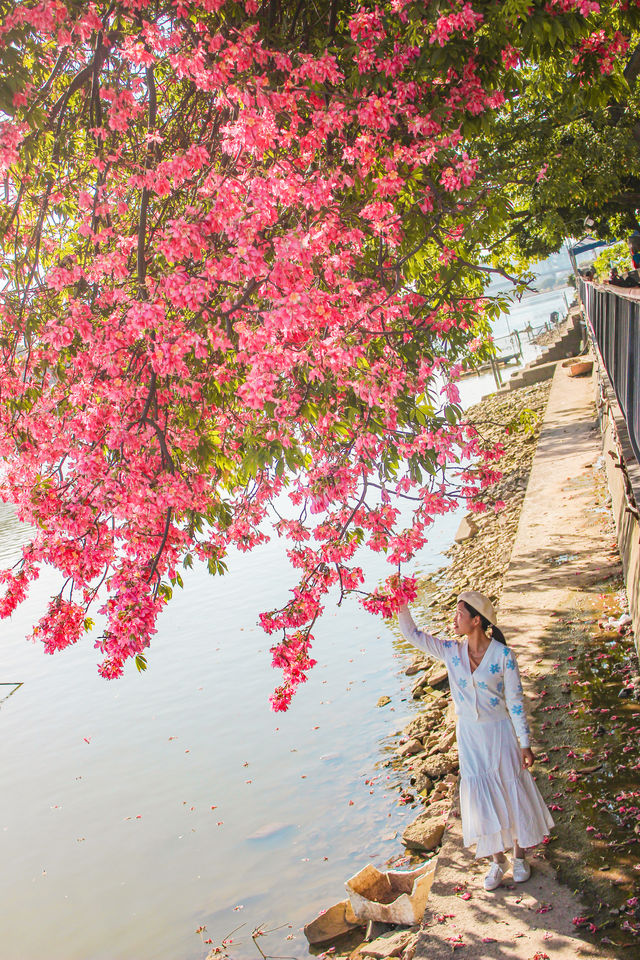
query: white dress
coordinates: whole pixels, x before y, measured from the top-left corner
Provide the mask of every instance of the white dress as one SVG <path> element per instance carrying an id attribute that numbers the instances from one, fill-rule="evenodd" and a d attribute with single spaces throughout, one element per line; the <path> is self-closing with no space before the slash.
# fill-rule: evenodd
<path id="1" fill-rule="evenodd" d="M 444 662 L 447 668 L 451 692 L 457 718 L 456 728 L 460 769 L 460 804 L 464 844 L 469 847 L 476 843 L 475 858 L 486 857 L 513 847 L 515 841 L 523 848 L 535 846 L 548 834 L 554 822 L 529 770 L 522 769 L 520 747 L 529 747 L 529 730 L 525 714 L 519 670 L 513 650 L 493 638 L 476 670 L 471 672 L 466 636 L 459 642 L 441 639 L 418 630 L 407 606 L 399 610 L 399 626 L 406 639 L 428 655 Z"/>

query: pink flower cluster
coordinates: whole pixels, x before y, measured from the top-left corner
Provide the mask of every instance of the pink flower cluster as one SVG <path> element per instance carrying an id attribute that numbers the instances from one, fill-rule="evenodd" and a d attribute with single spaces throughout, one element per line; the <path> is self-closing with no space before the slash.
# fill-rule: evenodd
<path id="1" fill-rule="evenodd" d="M 371 613 L 381 615 L 386 619 L 390 619 L 397 613 L 401 606 L 414 600 L 417 595 L 417 580 L 412 577 L 405 577 L 392 583 L 388 579 L 384 588 L 375 590 L 363 600 L 363 606 Z"/>
<path id="2" fill-rule="evenodd" d="M 309 653 L 313 639 L 312 635 L 307 632 L 296 632 L 286 636 L 282 641 L 271 648 L 273 656 L 272 665 L 283 671 L 283 684 L 279 686 L 270 698 L 272 708 L 276 711 L 286 710 L 298 685 L 307 680 L 307 672 L 316 664 L 316 660 L 310 657 Z"/>
<path id="3" fill-rule="evenodd" d="M 579 12 L 582 16 L 587 17 L 592 13 L 598 13 L 600 10 L 600 4 L 594 0 L 547 0 L 545 7 L 548 12 L 553 15 L 562 13 Z"/>
<path id="4" fill-rule="evenodd" d="M 609 35 L 602 29 L 593 32 L 590 36 L 581 40 L 576 53 L 572 59 L 573 65 L 579 67 L 578 75 L 583 76 L 587 73 L 586 63 L 589 58 L 594 58 L 599 67 L 601 74 L 608 75 L 612 73 L 617 59 L 626 54 L 629 47 L 629 41 L 619 30 Z"/>
<path id="5" fill-rule="evenodd" d="M 39 621 L 32 633 L 32 640 L 42 639 L 46 653 L 52 654 L 63 649 L 78 640 L 84 631 L 85 612 L 83 607 L 79 604 L 56 597 L 49 603 L 47 612 Z"/>
<path id="6" fill-rule="evenodd" d="M 0 570 L 0 584 L 5 585 L 5 594 L 0 600 L 0 618 L 4 619 L 10 617 L 19 604 L 23 602 L 26 598 L 30 582 L 38 578 L 39 571 L 30 558 L 25 557 L 18 572 L 14 574 L 12 570 Z"/>
<path id="7" fill-rule="evenodd" d="M 3 120 L 0 124 L 0 176 L 4 177 L 9 169 L 19 159 L 19 148 L 28 130 L 28 126 L 23 123 L 14 123 Z"/>
<path id="8" fill-rule="evenodd" d="M 446 44 L 454 32 L 460 32 L 464 34 L 475 31 L 484 19 L 483 15 L 473 9 L 473 5 L 468 2 L 453 4 L 455 12 L 441 15 L 438 19 L 434 30 L 429 39 L 430 44 L 436 43 L 441 47 Z"/>
<path id="9" fill-rule="evenodd" d="M 504 97 L 473 51 L 473 34 L 485 20 L 473 3 L 454 0 L 446 12 L 407 0 L 355 6 L 338 47 L 315 52 L 269 44 L 259 26 L 264 7 L 253 0 L 177 0 L 158 21 L 146 0 L 68 5 L 56 0 L 16 3 L 0 33 L 24 30 L 42 53 L 42 70 L 52 81 L 16 91 L 14 117 L 0 126 L 0 163 L 7 228 L 1 241 L 5 263 L 25 257 L 13 288 L 0 299 L 0 456 L 3 462 L 0 493 L 36 531 L 18 569 L 0 572 L 0 617 L 13 613 L 43 563 L 60 570 L 66 584 L 33 631 L 50 653 L 77 641 L 97 607 L 102 676 L 116 677 L 148 648 L 162 608 L 194 562 L 222 575 L 230 552 L 255 549 L 274 531 L 287 538 L 295 585 L 282 608 L 261 615 L 263 629 L 278 636 L 271 653 L 284 678 L 271 703 L 283 710 L 311 667 L 312 628 L 329 596 L 356 593 L 369 611 L 389 618 L 416 593 L 413 578 L 389 579 L 381 589 L 366 588 L 361 550 L 383 553 L 394 570 L 424 545 L 433 519 L 465 501 L 482 510 L 484 492 L 498 475 L 480 438 L 458 419 L 460 359 L 477 348 L 483 300 L 440 286 L 465 253 L 468 226 L 485 212 L 479 165 L 462 138 L 465 121 L 501 106 Z M 21 167 L 29 138 L 48 150 L 47 176 Z M 520 51 L 506 40 L 497 76 L 517 65 Z M 442 72 L 429 78 L 414 67 L 430 49 Z M 65 140 L 82 143 L 80 163 L 59 148 Z M 465 43 L 470 54 L 452 63 L 445 47 Z M 42 111 L 51 118 L 46 138 L 36 128 Z M 586 54 L 605 57 L 595 33 Z M 431 238 L 414 260 L 415 235 Z"/>

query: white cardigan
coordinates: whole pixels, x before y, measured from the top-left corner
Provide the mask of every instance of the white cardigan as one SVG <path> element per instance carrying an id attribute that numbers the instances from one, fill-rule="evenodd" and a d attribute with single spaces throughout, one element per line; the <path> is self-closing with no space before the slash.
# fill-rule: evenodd
<path id="1" fill-rule="evenodd" d="M 400 630 L 408 641 L 432 657 L 444 662 L 448 672 L 451 692 L 457 716 L 481 722 L 494 721 L 509 715 L 521 747 L 530 747 L 530 734 L 525 712 L 522 687 L 519 670 L 513 650 L 493 638 L 478 667 L 472 673 L 468 653 L 468 642 L 466 636 L 459 642 L 441 639 L 418 629 L 407 606 L 400 607 L 398 618 Z"/>

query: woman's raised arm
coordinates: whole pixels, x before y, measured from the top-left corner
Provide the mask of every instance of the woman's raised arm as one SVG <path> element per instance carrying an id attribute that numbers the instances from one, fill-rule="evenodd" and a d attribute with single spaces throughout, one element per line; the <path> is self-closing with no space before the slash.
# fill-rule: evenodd
<path id="1" fill-rule="evenodd" d="M 399 608 L 398 615 L 398 621 L 399 627 L 405 639 L 418 648 L 422 650 L 430 656 L 443 661 L 445 660 L 445 652 L 451 641 L 446 641 L 420 630 L 414 622 L 408 606 L 405 604 Z"/>

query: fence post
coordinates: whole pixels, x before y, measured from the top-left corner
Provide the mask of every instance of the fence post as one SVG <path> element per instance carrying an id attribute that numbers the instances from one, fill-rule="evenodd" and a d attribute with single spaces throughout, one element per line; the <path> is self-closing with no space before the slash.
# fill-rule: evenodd
<path id="1" fill-rule="evenodd" d="M 500 389 L 503 384 L 500 372 L 497 364 L 494 358 L 491 356 L 490 361 L 491 367 L 497 389 Z"/>

